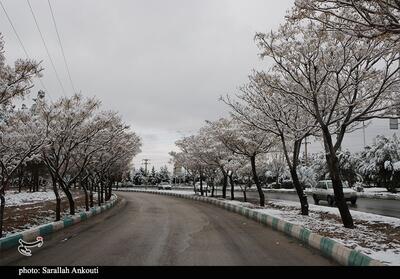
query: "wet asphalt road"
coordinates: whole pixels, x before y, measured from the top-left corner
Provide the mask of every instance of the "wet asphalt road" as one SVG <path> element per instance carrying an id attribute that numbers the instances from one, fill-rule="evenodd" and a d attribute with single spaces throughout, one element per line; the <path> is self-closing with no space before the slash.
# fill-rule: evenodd
<path id="1" fill-rule="evenodd" d="M 33 256 L 29 258 L 19 255 L 15 249 L 0 253 L 0 265 L 21 265 L 25 266 L 36 265 L 67 265 L 99 266 L 103 265 L 120 266 L 128 265 L 141 266 L 198 266 L 202 265 L 213 266 L 243 266 L 262 265 L 266 266 L 311 265 L 335 265 L 333 262 L 321 256 L 319 252 L 305 247 L 298 242 L 244 217 L 208 204 L 169 197 L 148 194 L 130 193 L 117 193 L 126 200 L 107 212 L 45 238 L 44 246 L 33 250 Z"/>
<path id="2" fill-rule="evenodd" d="M 391 217 L 400 218 L 400 201 L 396 200 L 369 199 L 366 198 L 358 198 L 357 203 L 354 207 L 351 203 L 348 203 L 350 210 L 372 213 Z M 270 193 L 266 192 L 265 195 L 267 199 L 294 201 L 298 202 L 299 200 L 298 196 L 294 193 Z M 246 195 L 252 199 L 258 199 L 258 193 L 254 192 L 250 192 Z M 308 196 L 308 200 L 310 204 L 314 204 L 312 196 Z M 324 201 L 320 201 L 320 205 L 325 206 L 330 206 Z M 238 192 L 236 195 L 238 197 L 242 197 L 242 194 Z"/>

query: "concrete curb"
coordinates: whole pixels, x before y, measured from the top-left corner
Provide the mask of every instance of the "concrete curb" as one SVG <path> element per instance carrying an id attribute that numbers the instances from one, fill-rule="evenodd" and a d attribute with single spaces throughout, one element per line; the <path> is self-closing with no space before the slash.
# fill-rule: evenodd
<path id="1" fill-rule="evenodd" d="M 258 212 L 254 210 L 238 205 L 234 205 L 222 200 L 192 195 L 154 191 L 134 190 L 125 189 L 123 190 L 117 190 L 123 192 L 134 192 L 147 193 L 181 198 L 209 203 L 232 212 L 242 215 L 257 222 L 272 228 L 277 231 L 282 232 L 289 236 L 294 238 L 307 245 L 321 251 L 324 256 L 333 260 L 344 266 L 386 266 L 381 262 L 373 259 L 355 250 L 350 249 L 339 243 L 329 238 L 318 235 L 301 226 L 293 224 L 267 214 Z"/>
<path id="2" fill-rule="evenodd" d="M 119 200 L 117 196 L 114 194 L 114 199 L 110 201 L 99 207 L 99 206 L 93 208 L 88 212 L 80 213 L 70 217 L 65 217 L 63 220 L 42 225 L 25 231 L 13 234 L 4 238 L 0 238 L 0 251 L 8 249 L 19 245 L 19 239 L 22 239 L 27 242 L 35 241 L 38 236 L 44 237 L 62 229 L 66 228 L 83 221 L 91 217 L 99 214 L 115 206 Z"/>

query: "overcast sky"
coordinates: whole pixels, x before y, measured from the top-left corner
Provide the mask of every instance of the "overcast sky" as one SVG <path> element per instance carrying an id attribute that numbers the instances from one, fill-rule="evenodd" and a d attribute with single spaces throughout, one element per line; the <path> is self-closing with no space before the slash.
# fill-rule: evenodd
<path id="1" fill-rule="evenodd" d="M 277 27 L 282 21 L 286 11 L 293 4 L 294 0 L 269 1 L 265 0 L 83 0 L 77 1 L 51 0 L 52 5 L 75 87 L 86 96 L 97 96 L 102 100 L 104 108 L 120 111 L 125 121 L 143 138 L 143 152 L 135 160 L 136 167 L 140 167 L 141 160 L 148 157 L 157 168 L 169 162 L 168 152 L 175 149 L 174 142 L 182 136 L 194 133 L 204 124 L 204 120 L 213 120 L 227 115 L 227 107 L 217 99 L 222 95 L 236 92 L 238 86 L 244 83 L 252 69 L 267 66 L 257 58 L 258 50 L 253 40 L 255 32 L 266 32 Z M 53 100 L 63 95 L 36 27 L 26 0 L 1 0 L 13 22 L 30 57 L 43 61 L 44 73 L 43 82 L 48 90 L 47 96 Z M 72 90 L 63 61 L 47 0 L 30 0 L 51 55 L 68 95 L 72 95 Z M 1 9 L 0 30 L 6 42 L 6 56 L 9 62 L 25 55 Z M 388 128 L 388 123 L 380 122 L 374 127 L 367 129 L 367 142 L 371 141 L 378 130 L 382 133 L 393 134 Z M 362 134 L 358 133 L 348 137 L 346 144 L 352 148 L 363 146 Z M 316 150 L 322 145 L 315 143 L 310 151 Z"/>

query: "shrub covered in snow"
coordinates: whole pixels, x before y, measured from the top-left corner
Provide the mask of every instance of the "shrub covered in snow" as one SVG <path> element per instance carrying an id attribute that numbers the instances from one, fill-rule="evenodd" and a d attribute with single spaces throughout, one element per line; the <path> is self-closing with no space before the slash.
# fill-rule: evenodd
<path id="1" fill-rule="evenodd" d="M 361 154 L 358 166 L 358 172 L 364 177 L 366 181 L 371 181 L 376 183 L 380 187 L 384 187 L 391 192 L 396 192 L 396 188 L 400 186 L 400 140 L 395 134 L 391 139 L 384 136 L 377 136 L 377 137 L 372 145 L 367 147 Z"/>

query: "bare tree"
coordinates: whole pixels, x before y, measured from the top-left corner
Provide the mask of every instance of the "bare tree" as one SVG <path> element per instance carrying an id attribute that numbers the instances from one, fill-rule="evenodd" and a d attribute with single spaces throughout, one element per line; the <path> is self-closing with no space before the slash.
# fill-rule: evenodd
<path id="1" fill-rule="evenodd" d="M 257 172 L 256 164 L 256 160 L 259 155 L 268 153 L 271 148 L 276 144 L 276 137 L 268 133 L 261 133 L 256 128 L 245 125 L 234 119 L 221 119 L 215 122 L 210 122 L 210 125 L 214 126 L 213 130 L 216 132 L 219 139 L 229 150 L 238 155 L 245 156 L 250 162 L 252 168 L 253 178 L 257 188 L 260 200 L 260 205 L 265 207 L 265 198 Z"/>
<path id="2" fill-rule="evenodd" d="M 326 28 L 343 32 L 359 37 L 388 39 L 393 39 L 399 42 L 400 34 L 400 2 L 396 0 L 296 0 L 296 7 L 293 11 L 291 18 L 297 19 L 302 18 L 308 18 L 323 23 Z"/>
<path id="3" fill-rule="evenodd" d="M 233 117 L 245 124 L 260 130 L 260 132 L 267 132 L 275 135 L 280 139 L 284 155 L 291 174 L 292 180 L 298 195 L 301 205 L 301 211 L 302 215 L 308 215 L 308 204 L 307 197 L 305 193 L 298 177 L 297 170 L 299 163 L 299 159 L 302 142 L 306 138 L 314 133 L 317 124 L 315 119 L 309 117 L 308 113 L 300 106 L 296 104 L 296 100 L 293 100 L 291 95 L 283 95 L 278 92 L 274 92 L 272 88 L 268 88 L 264 82 L 266 78 L 264 73 L 254 73 L 250 78 L 250 82 L 242 87 L 238 95 L 239 101 L 232 100 L 229 96 L 224 101 L 231 107 Z"/>
<path id="4" fill-rule="evenodd" d="M 15 112 L 9 112 L 6 118 L 0 124 L 0 165 L 1 169 L 0 176 L 1 180 L 0 189 L 0 199 L 1 203 L 0 214 L 0 234 L 2 234 L 2 230 L 5 202 L 5 191 L 9 185 L 11 179 L 18 169 L 22 167 L 23 163 L 37 155 L 39 150 L 44 143 L 45 140 L 43 127 L 36 117 L 29 111 L 20 110 Z"/>
<path id="5" fill-rule="evenodd" d="M 393 117 L 399 104 L 398 89 L 400 78 L 398 74 L 399 68 L 396 64 L 399 59 L 398 54 L 391 52 L 396 43 L 365 39 L 361 40 L 340 32 L 326 31 L 316 23 L 307 22 L 287 23 L 281 26 L 278 32 L 272 32 L 268 34 L 257 34 L 256 40 L 262 52 L 260 56 L 271 58 L 274 64 L 269 74 L 263 75 L 263 82 L 270 88 L 282 94 L 292 96 L 292 99 L 318 123 L 325 147 L 328 166 L 334 189 L 336 202 L 344 224 L 348 228 L 354 228 L 353 221 L 344 198 L 337 154 L 341 147 L 345 134 L 360 125 L 360 122 L 375 118 Z"/>
<path id="6" fill-rule="evenodd" d="M 42 158 L 48 169 L 51 175 L 53 183 L 53 189 L 55 193 L 57 202 L 56 211 L 56 218 L 60 219 L 60 207 L 61 199 L 59 194 L 57 185 L 62 189 L 68 199 L 71 215 L 75 215 L 75 202 L 72 194 L 70 190 L 72 185 L 79 179 L 83 168 L 77 169 L 73 163 L 72 158 L 77 149 L 98 133 L 99 129 L 87 129 L 93 119 L 95 112 L 100 104 L 98 100 L 92 99 L 85 100 L 81 95 L 75 95 L 70 98 L 64 97 L 52 104 L 43 104 L 41 107 L 41 116 L 47 128 L 47 132 L 46 136 L 48 144 L 43 147 L 41 152 Z"/>

